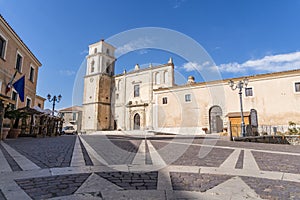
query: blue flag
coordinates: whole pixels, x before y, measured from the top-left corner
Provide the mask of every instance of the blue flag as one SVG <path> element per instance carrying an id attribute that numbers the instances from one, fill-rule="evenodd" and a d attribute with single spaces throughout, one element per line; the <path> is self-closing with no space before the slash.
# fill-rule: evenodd
<path id="1" fill-rule="evenodd" d="M 22 77 L 13 84 L 13 86 L 19 95 L 19 97 L 22 103 L 23 101 L 24 103 L 24 96 L 25 80 L 25 75 Z"/>

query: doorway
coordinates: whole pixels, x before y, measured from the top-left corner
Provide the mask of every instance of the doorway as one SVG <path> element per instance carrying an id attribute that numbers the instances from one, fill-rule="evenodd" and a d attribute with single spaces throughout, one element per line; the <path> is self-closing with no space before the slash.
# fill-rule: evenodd
<path id="1" fill-rule="evenodd" d="M 210 129 L 210 133 L 218 133 L 223 131 L 223 123 L 222 114 L 222 110 L 220 106 L 214 106 L 210 109 L 209 113 Z"/>
<path id="2" fill-rule="evenodd" d="M 134 116 L 134 128 L 133 126 L 134 130 L 140 130 L 140 116 L 137 112 Z"/>

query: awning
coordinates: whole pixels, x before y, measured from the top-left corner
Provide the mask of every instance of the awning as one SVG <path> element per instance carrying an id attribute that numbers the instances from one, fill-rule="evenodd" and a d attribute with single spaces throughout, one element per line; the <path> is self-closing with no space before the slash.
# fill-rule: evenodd
<path id="1" fill-rule="evenodd" d="M 0 101 L 4 102 L 2 103 L 8 103 L 6 104 L 11 103 L 12 103 L 12 104 L 16 102 L 12 100 L 11 101 L 10 97 L 2 94 L 0 94 Z"/>

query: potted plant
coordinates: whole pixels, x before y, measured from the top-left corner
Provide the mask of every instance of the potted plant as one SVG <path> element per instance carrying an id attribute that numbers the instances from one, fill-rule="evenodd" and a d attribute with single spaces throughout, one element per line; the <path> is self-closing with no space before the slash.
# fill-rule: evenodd
<path id="1" fill-rule="evenodd" d="M 1 139 L 4 140 L 6 139 L 11 126 L 11 120 L 7 118 L 4 118 L 3 122 L 2 131 Z"/>
<path id="2" fill-rule="evenodd" d="M 26 117 L 25 113 L 21 112 L 17 110 L 10 110 L 5 113 L 5 117 L 10 119 L 13 120 L 13 125 L 11 129 L 9 130 L 9 134 L 8 132 L 10 138 L 17 138 L 21 132 L 21 128 L 19 126 L 19 122 L 21 118 Z"/>
<path id="3" fill-rule="evenodd" d="M 206 135 L 208 131 L 208 128 L 205 127 L 201 129 L 205 132 Z"/>

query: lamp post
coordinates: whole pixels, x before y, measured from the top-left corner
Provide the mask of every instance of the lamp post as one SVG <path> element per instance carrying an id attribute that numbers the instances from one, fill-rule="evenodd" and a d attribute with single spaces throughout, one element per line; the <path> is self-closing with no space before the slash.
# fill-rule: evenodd
<path id="1" fill-rule="evenodd" d="M 238 81 L 236 84 L 234 81 L 230 80 L 228 83 L 232 90 L 240 89 L 239 90 L 240 103 L 241 115 L 241 121 L 242 119 L 241 125 L 242 131 L 241 129 L 241 134 L 244 138 L 246 136 L 245 125 L 243 111 L 242 93 L 242 89 L 247 87 L 248 83 L 249 82 L 247 78 L 243 78 L 245 79 Z"/>
<path id="2" fill-rule="evenodd" d="M 56 96 L 58 97 L 54 96 L 51 98 L 51 95 L 49 94 L 48 93 L 47 98 L 49 102 L 53 102 L 52 116 L 53 115 L 54 117 L 55 104 L 56 102 L 59 103 L 62 97 L 61 95 Z"/>

